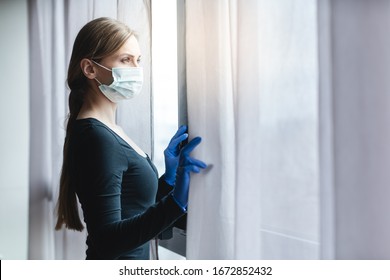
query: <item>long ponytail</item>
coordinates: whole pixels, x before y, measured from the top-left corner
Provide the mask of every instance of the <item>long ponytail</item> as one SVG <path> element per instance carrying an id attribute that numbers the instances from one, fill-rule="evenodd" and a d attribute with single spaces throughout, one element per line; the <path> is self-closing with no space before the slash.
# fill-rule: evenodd
<path id="1" fill-rule="evenodd" d="M 80 64 L 81 60 L 85 58 L 92 59 L 99 61 L 103 58 L 115 53 L 134 33 L 129 27 L 119 21 L 109 18 L 102 17 L 89 22 L 80 30 L 75 40 L 69 65 L 67 81 L 71 91 L 69 97 L 69 113 L 64 146 L 63 151 L 63 163 L 60 180 L 60 188 L 57 206 L 57 222 L 55 228 L 57 230 L 61 229 L 64 223 L 66 228 L 81 231 L 85 228 L 80 219 L 77 200 L 76 189 L 76 183 L 71 176 L 71 158 L 70 143 L 73 136 L 72 133 L 73 127 L 82 106 L 84 98 L 88 91 L 88 81 L 82 71 Z"/>
<path id="2" fill-rule="evenodd" d="M 66 131 L 66 136 L 63 151 L 63 163 L 60 180 L 60 192 L 57 207 L 58 217 L 55 229 L 59 231 L 64 223 L 67 228 L 79 231 L 83 231 L 84 227 L 80 219 L 75 188 L 74 182 L 71 182 L 70 171 L 69 149 L 69 145 L 72 133 L 73 126 L 83 104 L 83 99 L 82 92 L 71 91 L 69 97 L 69 109 L 70 109 Z"/>

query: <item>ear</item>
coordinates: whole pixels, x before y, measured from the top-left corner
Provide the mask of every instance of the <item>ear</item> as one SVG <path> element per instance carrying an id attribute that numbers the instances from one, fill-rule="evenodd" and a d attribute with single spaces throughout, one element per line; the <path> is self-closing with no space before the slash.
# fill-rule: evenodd
<path id="1" fill-rule="evenodd" d="M 89 59 L 85 58 L 81 60 L 80 65 L 82 71 L 85 76 L 89 79 L 93 79 L 95 78 L 97 74 L 96 69 L 96 65 Z"/>

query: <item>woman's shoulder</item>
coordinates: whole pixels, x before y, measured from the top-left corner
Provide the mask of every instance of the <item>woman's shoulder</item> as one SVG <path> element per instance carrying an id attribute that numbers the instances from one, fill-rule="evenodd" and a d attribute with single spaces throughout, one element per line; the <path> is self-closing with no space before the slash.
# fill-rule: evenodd
<path id="1" fill-rule="evenodd" d="M 85 118 L 83 119 L 79 119 L 75 120 L 73 134 L 73 139 L 77 142 L 82 142 L 86 141 L 91 144 L 114 144 L 118 142 L 115 136 L 109 128 L 105 124 L 98 120 L 94 118 Z"/>

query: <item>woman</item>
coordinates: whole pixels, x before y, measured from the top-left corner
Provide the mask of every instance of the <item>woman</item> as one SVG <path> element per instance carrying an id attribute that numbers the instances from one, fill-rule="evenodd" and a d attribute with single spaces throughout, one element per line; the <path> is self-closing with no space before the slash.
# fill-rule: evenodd
<path id="1" fill-rule="evenodd" d="M 70 229 L 82 231 L 83 225 L 80 219 L 77 206 L 77 197 L 81 204 L 88 233 L 86 259 L 149 259 L 149 241 L 186 213 L 190 176 L 190 172 L 198 172 L 207 165 L 202 162 L 189 157 L 189 153 L 202 141 L 199 137 L 195 138 L 182 148 L 180 144 L 187 138 L 186 127 L 180 127 L 164 152 L 166 168 L 165 174 L 159 179 L 155 167 L 149 158 L 125 133 L 115 122 L 115 112 L 119 101 L 132 98 L 140 93 L 142 85 L 142 70 L 139 66 L 141 54 L 137 40 L 133 32 L 121 22 L 108 18 L 98 18 L 86 24 L 76 37 L 68 70 L 68 84 L 70 89 L 69 104 L 70 109 L 63 154 L 64 158 L 60 183 L 60 192 L 58 202 L 58 217 L 56 229 L 61 229 L 63 224 Z"/>

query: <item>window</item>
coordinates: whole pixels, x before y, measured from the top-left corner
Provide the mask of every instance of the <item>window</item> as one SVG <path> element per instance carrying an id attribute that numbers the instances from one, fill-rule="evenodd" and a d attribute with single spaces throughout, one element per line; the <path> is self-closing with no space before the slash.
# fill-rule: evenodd
<path id="1" fill-rule="evenodd" d="M 152 1 L 152 82 L 153 126 L 153 160 L 161 176 L 165 170 L 164 157 L 163 153 L 168 143 L 180 124 L 187 123 L 180 116 L 185 115 L 185 104 L 182 99 L 179 100 L 179 95 L 178 72 L 182 67 L 178 66 L 178 32 L 177 9 L 177 0 L 173 0 L 159 1 Z M 173 239 L 160 241 L 159 255 L 160 259 L 183 259 L 185 254 L 186 239 L 184 230 L 173 228 Z"/>
<path id="2" fill-rule="evenodd" d="M 176 131 L 178 127 L 178 89 L 177 66 L 177 32 L 176 9 L 176 0 L 169 0 L 165 1 L 152 1 L 152 75 L 153 121 L 154 125 L 153 132 L 154 137 L 153 158 L 155 164 L 158 169 L 159 174 L 163 174 L 165 169 L 163 152 L 169 141 Z"/>

